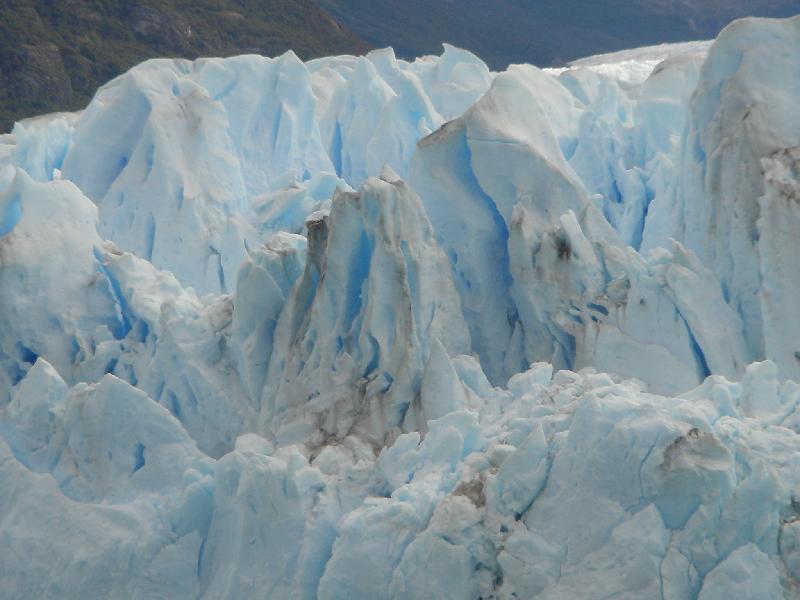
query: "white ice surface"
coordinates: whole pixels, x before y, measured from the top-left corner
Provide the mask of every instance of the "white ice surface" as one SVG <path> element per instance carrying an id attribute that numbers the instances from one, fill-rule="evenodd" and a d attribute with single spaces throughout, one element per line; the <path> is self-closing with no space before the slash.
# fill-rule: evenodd
<path id="1" fill-rule="evenodd" d="M 22 121 L 0 140 L 0 594 L 12 598 L 490 598 L 763 599 L 800 597 L 800 325 L 797 308 L 800 153 L 800 19 L 737 21 L 715 41 L 636 50 L 586 59 L 556 73 L 521 64 L 495 75 L 470 53 L 446 45 L 443 55 L 402 62 L 389 50 L 302 62 L 296 56 L 147 61 L 103 87 L 85 111 Z"/>

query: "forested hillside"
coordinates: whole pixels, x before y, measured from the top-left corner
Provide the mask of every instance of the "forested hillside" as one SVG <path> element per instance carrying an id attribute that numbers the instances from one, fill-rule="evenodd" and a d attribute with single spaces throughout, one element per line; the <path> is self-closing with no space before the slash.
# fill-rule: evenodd
<path id="1" fill-rule="evenodd" d="M 146 58 L 167 56 L 194 58 L 200 56 L 226 56 L 244 53 L 256 53 L 273 56 L 292 48 L 303 59 L 332 54 L 365 52 L 369 46 L 309 0 L 3 0 L 0 4 L 0 131 L 9 131 L 14 120 L 44 112 L 79 109 L 85 105 L 100 85 Z"/>

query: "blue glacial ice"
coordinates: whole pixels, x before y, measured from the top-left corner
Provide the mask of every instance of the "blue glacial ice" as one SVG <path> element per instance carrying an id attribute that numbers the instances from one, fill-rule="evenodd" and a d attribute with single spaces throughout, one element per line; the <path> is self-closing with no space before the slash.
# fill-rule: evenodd
<path id="1" fill-rule="evenodd" d="M 800 319 L 797 313 L 800 198 L 799 18 L 733 22 L 715 41 L 648 48 L 584 59 L 561 70 L 518 65 L 496 74 L 468 52 L 446 45 L 441 56 L 399 61 L 391 50 L 302 62 L 296 56 L 147 61 L 104 86 L 83 112 L 25 119 L 0 139 L 0 594 L 10 598 L 490 598 L 763 599 L 800 597 Z"/>

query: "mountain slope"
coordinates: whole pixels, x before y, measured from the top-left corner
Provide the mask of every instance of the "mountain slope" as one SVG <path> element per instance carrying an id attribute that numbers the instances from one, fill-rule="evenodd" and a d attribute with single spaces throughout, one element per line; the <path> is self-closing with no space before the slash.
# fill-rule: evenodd
<path id="1" fill-rule="evenodd" d="M 11 0 L 0 4 L 0 130 L 8 130 L 16 119 L 44 112 L 82 108 L 100 85 L 145 59 L 160 56 L 195 58 L 199 56 L 226 56 L 245 53 L 256 53 L 273 56 L 292 49 L 304 59 L 332 54 L 365 52 L 369 46 L 308 0 L 149 0 L 143 2 L 71 0 L 67 2 L 44 0 Z"/>
<path id="2" fill-rule="evenodd" d="M 410 57 L 439 52 L 441 43 L 445 42 L 474 51 L 494 69 L 501 69 L 512 63 L 529 62 L 540 66 L 555 65 L 584 56 L 650 44 L 713 38 L 731 20 L 744 16 L 788 16 L 800 11 L 799 0 L 755 0 L 751 2 L 736 2 L 673 0 L 611 0 L 601 3 L 591 0 L 498 0 L 491 2 L 470 0 L 386 0 L 377 11 L 370 0 L 315 0 L 319 5 L 377 47 L 392 45 L 400 56 Z"/>

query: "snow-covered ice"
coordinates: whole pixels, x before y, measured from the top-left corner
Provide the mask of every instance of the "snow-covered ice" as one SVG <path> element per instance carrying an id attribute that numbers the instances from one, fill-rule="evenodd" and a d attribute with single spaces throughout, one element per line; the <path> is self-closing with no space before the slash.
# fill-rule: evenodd
<path id="1" fill-rule="evenodd" d="M 26 119 L 0 142 L 0 598 L 490 598 L 763 599 L 800 597 L 800 332 L 797 228 L 800 224 L 800 17 L 786 20 L 746 19 L 727 27 L 716 41 L 655 47 L 584 59 L 558 71 L 517 64 L 497 74 L 468 52 L 447 45 L 441 56 L 402 62 L 389 50 L 302 62 L 296 56 L 147 61 L 102 87 L 84 112 Z"/>

